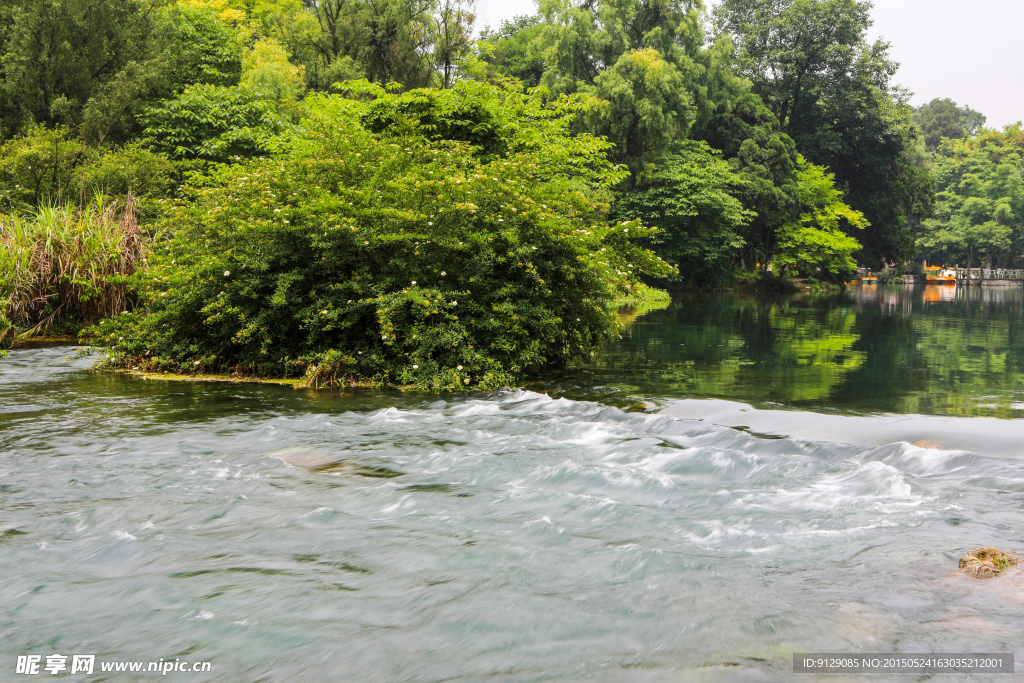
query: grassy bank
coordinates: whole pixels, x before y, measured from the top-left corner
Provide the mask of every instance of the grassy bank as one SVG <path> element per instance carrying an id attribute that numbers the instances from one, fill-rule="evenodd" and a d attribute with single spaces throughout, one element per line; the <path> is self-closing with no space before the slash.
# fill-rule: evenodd
<path id="1" fill-rule="evenodd" d="M 118 204 L 98 201 L 80 209 L 70 205 L 42 208 L 32 215 L 0 215 L 0 348 L 10 347 L 16 338 L 41 335 L 56 336 L 74 335 L 83 325 L 95 323 L 108 316 L 129 309 L 132 304 L 127 278 L 135 273 L 143 262 L 147 240 L 136 221 L 133 199 Z"/>

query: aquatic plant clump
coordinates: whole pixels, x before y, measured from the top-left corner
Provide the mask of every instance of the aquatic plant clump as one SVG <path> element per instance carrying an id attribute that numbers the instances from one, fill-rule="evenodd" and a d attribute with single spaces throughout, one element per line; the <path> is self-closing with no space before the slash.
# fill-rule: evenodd
<path id="1" fill-rule="evenodd" d="M 41 208 L 32 216 L 0 215 L 0 346 L 8 345 L 16 334 L 98 322 L 102 318 L 128 309 L 132 302 L 127 280 L 142 263 L 146 249 L 146 238 L 136 221 L 133 199 L 129 196 L 125 204 L 95 201 L 81 210 L 70 205 Z"/>
<path id="2" fill-rule="evenodd" d="M 517 382 L 529 368 L 587 359 L 616 329 L 612 299 L 642 271 L 666 275 L 672 268 L 633 242 L 654 232 L 636 222 L 611 225 L 586 185 L 539 171 L 551 167 L 530 151 L 482 161 L 469 144 L 431 139 L 414 131 L 371 133 L 352 119 L 330 113 L 304 121 L 303 134 L 287 143 L 288 152 L 274 159 L 254 160 L 217 170 L 167 219 L 174 238 L 160 246 L 150 271 L 138 282 L 148 310 L 110 318 L 100 331 L 109 347 L 108 365 L 158 371 L 195 373 L 226 372 L 272 377 L 304 377 L 315 386 L 359 380 L 440 390 L 494 387 Z"/>

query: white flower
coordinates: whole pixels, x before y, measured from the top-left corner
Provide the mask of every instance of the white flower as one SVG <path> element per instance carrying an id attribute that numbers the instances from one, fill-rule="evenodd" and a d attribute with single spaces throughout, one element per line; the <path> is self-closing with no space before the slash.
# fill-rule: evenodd
<path id="1" fill-rule="evenodd" d="M 280 213 L 280 209 L 275 209 L 274 212 Z"/>
<path id="2" fill-rule="evenodd" d="M 322 314 L 327 314 L 327 310 L 325 308 L 323 311 L 322 309 Z"/>
<path id="3" fill-rule="evenodd" d="M 458 304 L 458 302 L 457 301 L 453 301 L 451 305 L 453 306 L 457 306 Z"/>
<path id="4" fill-rule="evenodd" d="M 412 286 L 417 284 L 417 281 L 411 281 Z"/>
<path id="5" fill-rule="evenodd" d="M 446 272 L 444 271 L 440 272 L 441 276 L 446 276 Z"/>
<path id="6" fill-rule="evenodd" d="M 418 364 L 414 364 L 412 367 L 413 369 L 417 369 L 419 368 Z"/>
<path id="7" fill-rule="evenodd" d="M 470 383 L 470 379 L 468 378 L 464 380 L 464 383 L 468 385 Z"/>
<path id="8" fill-rule="evenodd" d="M 428 225 L 432 226 L 433 224 L 432 222 L 428 221 Z"/>
<path id="9" fill-rule="evenodd" d="M 387 335 L 382 335 L 382 340 L 386 340 L 385 341 L 388 339 Z"/>
<path id="10" fill-rule="evenodd" d="M 457 368 L 458 371 L 460 371 L 464 368 L 463 367 L 462 365 L 458 365 Z"/>
<path id="11" fill-rule="evenodd" d="M 225 277 L 230 276 L 230 271 L 224 271 L 224 275 Z"/>

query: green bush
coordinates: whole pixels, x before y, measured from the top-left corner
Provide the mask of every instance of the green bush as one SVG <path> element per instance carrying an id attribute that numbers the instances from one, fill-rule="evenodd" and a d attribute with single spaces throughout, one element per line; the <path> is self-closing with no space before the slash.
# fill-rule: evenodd
<path id="1" fill-rule="evenodd" d="M 230 372 L 268 376 L 304 376 L 314 385 L 354 379 L 440 390 L 516 383 L 529 369 L 586 359 L 617 329 L 612 304 L 615 294 L 636 285 L 639 271 L 666 277 L 672 269 L 633 241 L 654 233 L 636 222 L 609 224 L 594 184 L 572 177 L 571 169 L 605 143 L 585 136 L 511 145 L 509 155 L 485 160 L 466 142 L 431 139 L 413 122 L 372 132 L 359 124 L 371 103 L 320 95 L 306 102 L 310 114 L 274 159 L 256 159 L 217 168 L 168 219 L 174 236 L 155 253 L 151 270 L 138 284 L 149 311 L 114 317 L 101 326 L 110 365 L 177 372 Z M 555 172 L 551 145 L 582 151 L 565 156 L 564 173 Z M 493 89 L 465 96 L 505 97 Z M 523 129 L 544 123 L 535 117 L 524 120 Z M 604 175 L 614 181 L 618 170 L 609 166 Z M 508 96 L 509 107 L 523 102 Z"/>
<path id="2" fill-rule="evenodd" d="M 99 148 L 88 146 L 72 136 L 67 128 L 48 129 L 42 126 L 34 126 L 24 135 L 10 140 L 0 148 L 0 210 L 10 213 L 33 213 L 41 206 L 63 205 L 69 202 L 83 207 L 98 195 L 122 201 L 131 193 L 145 208 L 151 199 L 164 198 L 174 193 L 186 168 L 185 162 L 173 162 L 138 143 L 133 143 L 117 148 Z"/>
<path id="3" fill-rule="evenodd" d="M 46 201 L 60 201 L 69 194 L 74 192 L 74 178 L 77 168 L 88 161 L 92 155 L 90 148 L 70 135 L 68 129 L 61 127 L 50 130 L 40 124 L 30 128 L 24 135 L 11 139 L 0 147 L 0 210 L 8 211 L 32 208 Z"/>
<path id="4" fill-rule="evenodd" d="M 189 86 L 180 94 L 147 107 L 139 117 L 149 141 L 157 151 L 174 159 L 199 159 L 217 162 L 225 162 L 235 157 L 250 157 L 268 153 L 270 140 L 284 131 L 288 124 L 278 113 L 278 105 L 272 93 L 240 86 L 219 86 L 198 84 Z"/>

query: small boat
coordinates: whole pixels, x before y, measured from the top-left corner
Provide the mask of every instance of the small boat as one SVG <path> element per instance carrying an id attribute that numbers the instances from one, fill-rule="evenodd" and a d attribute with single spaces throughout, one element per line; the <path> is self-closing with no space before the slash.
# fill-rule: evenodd
<path id="1" fill-rule="evenodd" d="M 925 279 L 927 284 L 940 285 L 956 285 L 956 275 L 954 270 L 946 268 L 931 267 L 925 269 Z"/>

